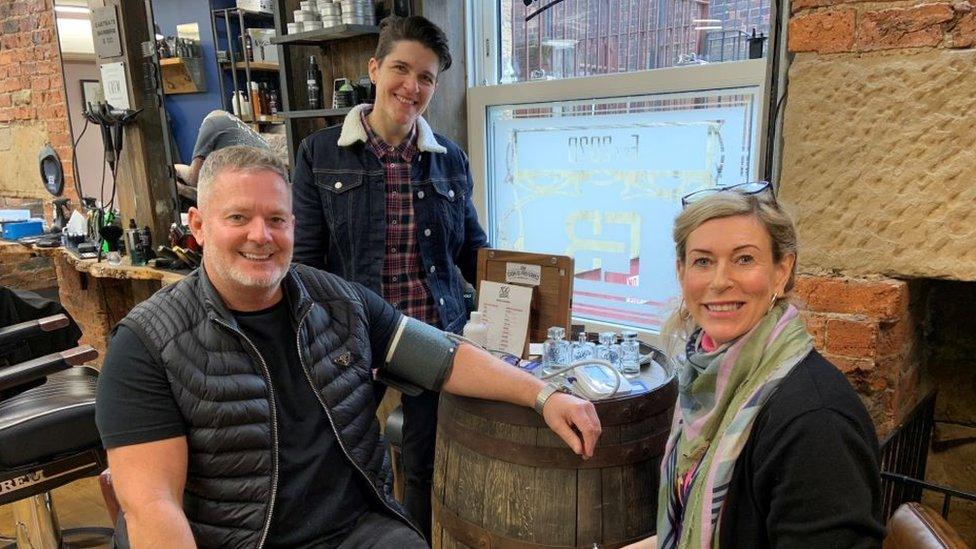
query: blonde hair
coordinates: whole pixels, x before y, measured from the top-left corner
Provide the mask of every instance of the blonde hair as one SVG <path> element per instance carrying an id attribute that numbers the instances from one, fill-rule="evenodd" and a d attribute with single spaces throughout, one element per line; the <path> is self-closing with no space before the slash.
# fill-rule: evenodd
<path id="1" fill-rule="evenodd" d="M 796 256 L 798 251 L 795 225 L 790 217 L 775 200 L 770 200 L 763 194 L 747 194 L 731 191 L 714 193 L 690 204 L 676 217 L 672 234 L 675 245 L 676 256 L 679 263 L 684 263 L 687 243 L 690 234 L 704 223 L 713 219 L 744 215 L 756 218 L 771 237 L 773 259 L 777 264 L 790 254 Z M 669 354 L 674 354 L 676 345 L 683 345 L 685 340 L 696 327 L 682 299 L 662 325 L 662 336 Z M 795 259 L 783 293 L 787 294 L 794 288 L 797 264 Z M 785 295 L 777 297 L 777 302 L 787 299 Z"/>

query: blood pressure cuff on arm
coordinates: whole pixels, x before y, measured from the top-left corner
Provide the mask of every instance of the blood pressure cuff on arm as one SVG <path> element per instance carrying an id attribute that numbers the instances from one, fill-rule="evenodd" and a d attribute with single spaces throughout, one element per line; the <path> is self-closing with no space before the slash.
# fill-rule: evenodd
<path id="1" fill-rule="evenodd" d="M 384 366 L 379 369 L 378 377 L 380 381 L 409 395 L 419 395 L 422 389 L 440 391 L 442 386 L 449 376 L 452 368 L 457 345 L 441 330 L 409 317 L 403 316 L 392 339 L 386 354 Z"/>

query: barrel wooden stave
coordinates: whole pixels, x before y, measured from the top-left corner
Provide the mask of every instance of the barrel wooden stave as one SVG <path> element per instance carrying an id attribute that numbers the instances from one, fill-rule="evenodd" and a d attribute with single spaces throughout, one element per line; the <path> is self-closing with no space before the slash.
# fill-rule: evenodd
<path id="1" fill-rule="evenodd" d="M 597 451 L 626 443 L 645 441 L 653 435 L 660 448 L 646 458 L 623 465 L 595 468 L 539 467 L 505 461 L 519 459 L 511 455 L 484 455 L 467 447 L 447 434 L 453 424 L 466 429 L 465 437 L 476 431 L 488 439 L 553 452 L 570 452 L 563 442 L 536 417 L 509 410 L 494 415 L 494 405 L 446 395 L 442 399 L 438 435 L 434 483 L 435 515 L 432 541 L 435 548 L 492 547 L 496 549 L 526 549 L 540 547 L 591 547 L 594 541 L 602 547 L 617 547 L 653 533 L 656 520 L 656 504 L 660 459 L 673 408 L 673 378 L 657 402 L 639 402 L 630 410 L 621 410 L 613 403 L 598 404 L 617 424 L 605 425 Z M 508 424 L 488 418 L 495 415 L 504 416 Z M 492 454 L 495 448 L 489 444 L 487 453 Z"/>

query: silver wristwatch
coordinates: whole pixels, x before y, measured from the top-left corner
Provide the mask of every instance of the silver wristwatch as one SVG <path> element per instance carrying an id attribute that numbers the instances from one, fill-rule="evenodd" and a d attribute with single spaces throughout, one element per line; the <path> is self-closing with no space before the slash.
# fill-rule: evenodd
<path id="1" fill-rule="evenodd" d="M 539 391 L 534 404 L 534 408 L 537 413 L 541 415 L 543 414 L 543 409 L 547 401 L 554 393 L 559 392 L 569 393 L 569 391 L 562 385 L 553 382 L 549 382 Z"/>

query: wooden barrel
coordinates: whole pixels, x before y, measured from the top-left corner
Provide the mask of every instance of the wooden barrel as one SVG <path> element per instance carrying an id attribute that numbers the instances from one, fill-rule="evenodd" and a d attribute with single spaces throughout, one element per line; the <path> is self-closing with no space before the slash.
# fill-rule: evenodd
<path id="1" fill-rule="evenodd" d="M 666 358 L 658 352 L 656 371 L 643 371 L 640 378 L 648 389 L 617 400 L 595 403 L 604 430 L 592 459 L 584 461 L 573 453 L 545 424 L 533 410 L 513 405 L 442 394 L 440 403 L 433 487 L 433 548 L 451 549 L 458 547 L 509 549 L 584 547 L 616 548 L 653 535 L 655 530 L 660 461 L 670 428 L 678 383 Z"/>

